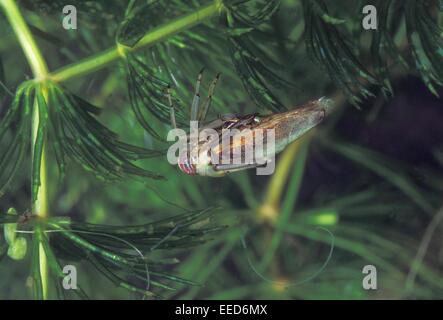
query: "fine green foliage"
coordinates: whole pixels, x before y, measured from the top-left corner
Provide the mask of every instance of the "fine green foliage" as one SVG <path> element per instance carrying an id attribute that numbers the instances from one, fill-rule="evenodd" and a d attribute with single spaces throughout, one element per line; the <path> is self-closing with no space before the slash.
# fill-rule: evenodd
<path id="1" fill-rule="evenodd" d="M 2 176 L 1 195 L 6 190 L 23 161 L 30 147 L 32 109 L 37 109 L 39 120 L 33 154 L 32 183 L 32 202 L 35 202 L 40 184 L 40 170 L 43 148 L 44 135 L 48 131 L 60 173 L 63 177 L 65 170 L 66 158 L 71 158 L 100 178 L 106 180 L 120 178 L 126 175 L 133 175 L 158 179 L 162 179 L 160 175 L 143 169 L 133 164 L 132 161 L 161 155 L 161 152 L 146 149 L 130 145 L 119 140 L 117 135 L 97 121 L 94 114 L 100 113 L 98 109 L 82 99 L 67 92 L 53 83 L 37 84 L 30 81 L 24 83 L 18 88 L 12 105 L 1 122 L 0 138 L 8 138 L 10 133 L 14 138 L 10 142 L 1 160 Z M 16 121 L 18 125 L 9 132 L 9 130 Z"/>
<path id="2" fill-rule="evenodd" d="M 375 77 L 363 65 L 355 54 L 352 49 L 353 45 L 344 40 L 348 37 L 339 31 L 336 21 L 338 19 L 324 18 L 330 17 L 325 3 L 321 0 L 317 1 L 308 1 L 303 2 L 304 8 L 307 47 L 313 57 L 325 67 L 335 83 L 337 83 L 353 104 L 357 105 L 362 102 L 362 98 L 366 98 L 372 95 L 370 91 L 366 88 L 367 83 L 372 84 L 377 84 Z"/>
<path id="3" fill-rule="evenodd" d="M 92 113 L 97 112 L 97 108 L 80 98 L 66 92 L 56 85 L 48 85 L 48 107 L 51 111 L 49 116 L 50 120 L 50 136 L 54 138 L 54 150 L 60 170 L 64 174 L 65 157 L 73 158 L 86 169 L 91 171 L 100 178 L 107 180 L 120 178 L 127 174 L 157 179 L 163 178 L 155 173 L 143 169 L 135 165 L 131 161 L 160 155 L 160 152 L 137 147 L 120 141 L 116 134 L 98 122 Z"/>
<path id="4" fill-rule="evenodd" d="M 31 133 L 31 118 L 32 116 L 31 109 L 33 101 L 31 95 L 31 86 L 27 85 L 22 85 L 17 91 L 16 95 L 11 105 L 7 110 L 6 114 L 2 118 L 0 124 L 0 139 L 5 146 L 3 150 L 0 162 L 0 173 L 1 177 L 0 192 L 1 197 L 8 188 L 27 153 L 30 145 Z"/>
<path id="5" fill-rule="evenodd" d="M 429 13 L 427 8 L 426 1 L 414 1 L 410 0 L 405 2 L 405 17 L 409 43 L 412 49 L 412 53 L 416 67 L 419 72 L 421 77 L 430 91 L 434 94 L 438 96 L 435 85 L 442 86 L 441 80 L 443 75 L 443 41 L 442 37 L 443 29 L 437 24 Z"/>
<path id="6" fill-rule="evenodd" d="M 15 231 L 34 234 L 33 240 L 31 276 L 36 299 L 44 297 L 39 261 L 40 250 L 39 245 L 44 247 L 51 273 L 57 279 L 54 283 L 59 286 L 66 275 L 62 271 L 60 259 L 65 263 L 75 263 L 81 260 L 87 261 L 100 273 L 117 286 L 148 297 L 158 296 L 152 290 L 156 288 L 162 288 L 168 291 L 175 290 L 173 284 L 198 285 L 196 283 L 164 271 L 167 266 L 176 264 L 178 260 L 172 257 L 167 259 L 156 258 L 154 254 L 158 251 L 188 248 L 205 243 L 208 239 L 207 235 L 220 231 L 223 227 L 211 226 L 210 221 L 214 210 L 208 209 L 185 213 L 172 217 L 141 225 L 125 226 L 114 226 L 75 222 L 68 218 L 58 218 L 42 219 L 36 216 L 24 217 L 13 213 L 13 209 L 6 215 L 0 215 L 0 223 L 5 225 L 5 238 L 9 247 L 8 255 L 17 260 L 22 259 L 26 250 L 22 243 L 26 244 L 26 238 L 16 236 Z M 86 298 L 87 294 L 81 288 L 72 291 L 80 298 Z M 65 290 L 56 290 L 57 299 L 67 298 Z M 133 284 L 124 279 L 130 276 L 135 277 L 137 283 Z M 14 252 L 14 256 L 10 253 L 12 248 L 18 248 L 19 252 Z"/>
<path id="7" fill-rule="evenodd" d="M 60 273 L 58 255 L 64 260 L 73 262 L 81 260 L 87 261 L 99 272 L 116 285 L 136 293 L 149 297 L 157 296 L 154 292 L 156 288 L 162 288 L 168 290 L 175 290 L 171 284 L 178 283 L 189 285 L 196 285 L 196 283 L 163 271 L 170 264 L 176 263 L 176 259 L 160 260 L 151 257 L 156 250 L 192 247 L 204 243 L 206 235 L 220 229 L 219 227 L 212 227 L 207 224 L 212 210 L 204 210 L 192 213 L 187 213 L 166 219 L 142 225 L 118 227 L 59 220 L 54 222 L 48 221 L 44 222 L 47 234 L 51 234 L 51 240 L 45 239 L 40 239 L 48 249 L 54 252 L 49 257 L 49 265 L 56 275 L 62 279 L 66 274 Z M 125 280 L 124 275 L 134 277 L 138 280 L 135 285 Z"/>
<path id="8" fill-rule="evenodd" d="M 132 108 L 137 119 L 146 130 L 157 139 L 162 139 L 149 122 L 149 115 L 153 115 L 162 122 L 170 124 L 170 108 L 166 95 L 169 88 L 180 85 L 177 81 L 179 72 L 170 68 L 171 60 L 180 58 L 185 54 L 193 53 L 178 49 L 191 48 L 196 46 L 207 45 L 207 41 L 201 34 L 191 31 L 187 31 L 179 35 L 175 35 L 166 41 L 155 46 L 151 51 L 150 55 L 135 55 L 128 52 L 125 48 L 133 48 L 143 37 L 147 31 L 162 22 L 162 17 L 170 12 L 172 17 L 181 1 L 168 3 L 160 1 L 145 2 L 141 1 L 131 1 L 126 12 L 124 21 L 120 26 L 117 35 L 117 43 L 126 60 L 128 92 Z M 225 38 L 218 41 L 220 46 L 228 46 L 233 65 L 245 88 L 257 105 L 266 110 L 284 110 L 285 108 L 276 95 L 269 89 L 267 82 L 278 88 L 285 86 L 290 89 L 290 84 L 272 70 L 283 70 L 283 66 L 276 62 L 274 57 L 269 55 L 270 47 L 265 50 L 254 43 L 253 39 L 262 39 L 271 46 L 276 46 L 269 31 L 259 30 L 279 8 L 280 1 L 261 1 L 258 9 L 251 8 L 250 4 L 240 1 L 227 1 L 222 3 L 223 13 L 220 19 L 224 28 Z M 183 123 L 186 107 L 178 98 L 172 95 L 174 108 L 179 124 Z M 147 14 L 153 15 L 157 19 L 145 19 Z M 218 24 L 213 24 L 210 28 L 220 28 Z M 207 54 L 214 54 L 208 50 Z"/>
<path id="9" fill-rule="evenodd" d="M 224 3 L 226 11 L 227 39 L 229 46 L 232 61 L 247 91 L 255 103 L 260 107 L 277 111 L 281 111 L 285 109 L 282 104 L 269 87 L 268 82 L 277 87 L 285 86 L 289 88 L 291 87 L 289 83 L 275 73 L 275 71 L 282 70 L 283 66 L 279 64 L 267 53 L 271 51 L 269 47 L 276 46 L 269 31 L 260 29 L 272 16 L 279 9 L 280 1 L 259 1 L 258 9 L 250 11 L 250 3 L 242 1 L 227 1 Z M 257 44 L 263 41 L 268 47 L 266 51 Z"/>
<path id="10" fill-rule="evenodd" d="M 155 71 L 142 61 L 141 58 L 133 54 L 128 54 L 125 58 L 127 62 L 127 72 L 128 94 L 133 111 L 137 119 L 146 131 L 159 140 L 164 140 L 151 126 L 149 122 L 150 117 L 145 114 L 145 109 L 147 105 L 151 115 L 155 116 L 156 118 L 164 123 L 171 123 L 170 112 L 171 107 L 168 103 L 167 93 L 170 87 L 169 83 L 155 76 Z M 176 117 L 179 125 L 184 123 L 183 107 L 175 97 L 171 96 L 172 101 Z"/>
<path id="11" fill-rule="evenodd" d="M 395 5 L 394 1 L 381 1 L 376 2 L 376 7 L 379 8 L 378 20 L 380 31 L 374 34 L 371 46 L 371 52 L 374 62 L 374 69 L 379 82 L 383 83 L 383 87 L 385 95 L 392 95 L 393 91 L 389 73 L 388 72 L 389 67 L 385 58 L 387 56 L 403 64 L 407 68 L 408 66 L 406 62 L 402 57 L 397 48 L 391 35 L 392 30 L 390 16 L 389 18 L 391 7 Z"/>

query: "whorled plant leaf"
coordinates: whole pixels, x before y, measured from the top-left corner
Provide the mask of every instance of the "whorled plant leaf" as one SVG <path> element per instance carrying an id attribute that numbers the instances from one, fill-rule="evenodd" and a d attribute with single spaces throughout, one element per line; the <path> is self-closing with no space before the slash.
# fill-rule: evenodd
<path id="1" fill-rule="evenodd" d="M 393 35 L 391 33 L 391 28 L 392 20 L 397 18 L 399 15 L 398 10 L 401 8 L 395 7 L 396 3 L 395 0 L 378 0 L 375 5 L 377 9 L 378 15 L 377 14 L 378 27 L 377 32 L 372 33 L 372 40 L 370 50 L 374 63 L 374 72 L 379 82 L 383 84 L 383 93 L 387 96 L 393 96 L 393 90 L 390 79 L 388 60 L 387 58 L 393 59 L 393 62 L 398 63 L 407 69 L 410 69 L 407 61 L 403 58 L 401 53 L 394 41 Z"/>
<path id="2" fill-rule="evenodd" d="M 156 179 L 164 179 L 158 174 L 144 169 L 134 164 L 133 161 L 162 155 L 164 152 L 151 150 L 131 145 L 120 141 L 117 135 L 99 122 L 94 115 L 98 113 L 97 108 L 86 101 L 64 90 L 58 86 L 50 82 L 37 83 L 33 81 L 28 81 L 20 85 L 10 106 L 6 107 L 6 113 L 0 120 L 0 145 L 2 152 L 0 156 L 0 197 L 9 186 L 32 146 L 32 202 L 36 200 L 40 183 L 40 168 L 46 137 L 48 137 L 48 143 L 54 151 L 61 174 L 63 175 L 67 158 L 73 159 L 89 171 L 93 172 L 96 176 L 106 180 L 118 179 L 128 175 L 146 177 Z M 34 133 L 34 139 L 31 144 L 32 121 L 36 122 Z"/>
<path id="3" fill-rule="evenodd" d="M 178 125 L 183 125 L 185 117 L 184 112 L 179 100 L 173 94 L 173 88 L 178 86 L 177 77 L 181 72 L 177 65 L 175 58 L 187 53 L 182 49 L 192 48 L 193 44 L 205 42 L 205 38 L 192 31 L 188 30 L 169 38 L 165 42 L 159 43 L 150 49 L 149 53 L 143 54 L 130 53 L 127 49 L 135 46 L 146 33 L 177 15 L 191 10 L 192 6 L 186 5 L 179 1 L 147 1 L 133 0 L 128 3 L 124 21 L 120 25 L 116 38 L 117 42 L 125 56 L 128 92 L 131 106 L 138 122 L 143 126 L 145 130 L 158 140 L 165 140 L 156 130 L 151 122 L 153 116 L 162 123 L 171 124 L 171 112 L 167 93 L 170 92 Z M 164 16 L 169 17 L 166 21 Z"/>
<path id="4" fill-rule="evenodd" d="M 40 221 L 43 230 L 48 230 L 46 234 L 40 233 L 37 239 L 45 248 L 45 252 L 49 252 L 48 262 L 52 272 L 61 277 L 59 259 L 72 262 L 82 260 L 88 261 L 100 273 L 106 277 L 117 286 L 145 296 L 156 296 L 155 289 L 175 290 L 173 284 L 196 285 L 195 283 L 164 271 L 166 264 L 178 263 L 176 259 L 160 260 L 150 256 L 154 251 L 185 248 L 204 243 L 209 240 L 206 235 L 219 231 L 223 227 L 214 227 L 208 224 L 213 212 L 212 208 L 193 212 L 189 212 L 159 221 L 141 225 L 129 226 L 109 226 L 77 222 L 66 219 L 66 221 L 48 219 Z M 131 283 L 127 277 L 138 279 L 137 283 Z M 35 272 L 36 283 L 39 275 Z"/>
<path id="5" fill-rule="evenodd" d="M 147 32 L 155 27 L 160 25 L 165 22 L 170 21 L 183 14 L 192 12 L 195 7 L 195 3 L 186 2 L 179 0 L 159 1 L 161 0 L 130 0 L 125 11 L 125 15 L 124 19 L 120 25 L 116 37 L 117 43 L 126 46 L 131 47 L 135 46 L 138 42 Z M 168 41 L 175 41 L 172 39 L 168 39 Z M 188 32 L 186 33 L 193 34 L 193 32 Z"/>
<path id="6" fill-rule="evenodd" d="M 232 61 L 238 74 L 242 80 L 243 84 L 249 95 L 255 102 L 259 106 L 265 109 L 270 109 L 274 111 L 280 111 L 286 109 L 283 105 L 272 91 L 270 85 L 276 88 L 284 86 L 292 86 L 273 70 L 285 70 L 282 66 L 264 51 L 257 43 L 262 43 L 266 33 L 258 28 L 269 20 L 278 10 L 280 3 L 278 0 L 266 1 L 245 1 L 229 0 L 223 2 L 227 29 L 226 33 Z M 268 37 L 269 45 L 272 39 Z"/>
<path id="7" fill-rule="evenodd" d="M 443 86 L 443 29 L 437 23 L 429 12 L 430 7 L 428 1 L 414 0 L 406 0 L 404 5 L 405 7 L 405 16 L 408 40 L 412 50 L 412 54 L 416 68 L 427 87 L 434 95 L 438 95 L 435 85 Z"/>
<path id="8" fill-rule="evenodd" d="M 88 26 L 92 26 L 96 28 L 102 28 L 106 21 L 115 21 L 115 19 L 121 17 L 125 7 L 125 1 L 94 0 L 21 0 L 24 6 L 32 10 L 35 10 L 42 13 L 47 13 L 61 15 L 64 7 L 68 5 L 72 5 L 77 9 L 78 15 L 78 19 L 82 21 L 87 22 Z"/>
<path id="9" fill-rule="evenodd" d="M 150 50 L 151 55 L 135 55 L 126 50 L 127 78 L 130 102 L 137 119 L 148 132 L 157 139 L 163 140 L 156 131 L 151 121 L 151 115 L 162 122 L 170 125 L 170 107 L 166 94 L 171 85 L 179 86 L 175 74 L 181 74 L 180 69 L 173 70 L 170 66 L 174 64 L 175 59 L 187 60 L 182 56 L 191 53 L 196 49 L 209 50 L 207 54 L 211 54 L 211 48 L 197 31 L 188 30 L 167 40 L 166 43 L 159 44 Z M 258 38 L 263 39 L 263 33 L 257 32 L 254 39 L 249 39 L 249 31 L 254 27 L 264 23 L 277 11 L 280 1 L 273 0 L 268 2 L 260 1 L 259 9 L 254 8 L 256 4 L 251 1 L 223 1 L 222 5 L 226 14 L 228 29 L 226 33 L 227 39 L 220 38 L 224 47 L 226 40 L 231 53 L 231 59 L 238 73 L 248 92 L 258 105 L 266 109 L 280 110 L 285 108 L 268 86 L 280 87 L 288 83 L 273 71 L 274 67 L 284 70 L 282 66 L 278 65 L 265 51 L 254 43 Z M 179 12 L 188 12 L 190 7 L 185 6 L 179 1 L 173 1 L 166 3 L 159 1 L 131 1 L 125 14 L 126 18 L 120 27 L 117 37 L 117 44 L 129 47 L 134 47 L 147 32 L 163 23 L 162 17 L 167 16 L 172 19 Z M 173 96 L 173 105 L 179 127 L 183 124 L 187 107 L 183 108 L 178 99 Z M 190 79 L 188 74 L 181 79 Z M 158 15 L 152 14 L 158 10 Z"/>
<path id="10" fill-rule="evenodd" d="M 117 135 L 98 121 L 94 115 L 98 110 L 84 100 L 68 92 L 55 84 L 49 84 L 47 102 L 49 111 L 49 141 L 54 150 L 60 171 L 64 174 L 65 158 L 72 158 L 87 170 L 92 172 L 98 177 L 106 180 L 122 178 L 127 175 L 146 177 L 156 179 L 162 179 L 163 177 L 154 172 L 143 169 L 132 162 L 136 160 L 160 156 L 162 152 L 147 149 L 131 145 L 120 141 Z"/>
<path id="11" fill-rule="evenodd" d="M 123 50 L 126 48 L 132 48 L 148 33 L 156 28 L 168 23 L 176 17 L 181 16 L 187 13 L 192 13 L 194 8 L 199 7 L 195 4 L 176 0 L 165 1 L 153 0 L 146 1 L 144 0 L 129 0 L 124 19 L 120 24 L 119 28 L 116 35 L 116 42 Z M 156 72 L 156 76 L 161 73 L 165 73 L 171 83 L 177 83 L 173 74 L 180 73 L 176 59 L 192 52 L 197 44 L 201 44 L 208 45 L 207 50 L 210 54 L 212 49 L 208 44 L 207 37 L 200 32 L 191 30 L 182 30 L 180 33 L 173 35 L 162 41 L 155 44 L 149 51 L 149 55 L 145 55 L 142 60 L 146 64 Z M 211 33 L 210 36 L 214 36 L 210 28 L 205 28 L 207 33 Z M 173 49 L 191 49 L 186 51 L 180 50 L 178 52 Z"/>
<path id="12" fill-rule="evenodd" d="M 62 266 L 54 252 L 49 242 L 49 235 L 45 234 L 43 230 L 38 230 L 36 236 L 33 240 L 42 245 L 44 249 L 45 254 L 47 258 L 47 262 L 50 270 L 50 275 L 54 278 L 54 282 L 56 289 L 58 299 L 66 299 L 67 297 L 66 289 L 60 286 L 67 275 L 63 271 Z M 79 298 L 82 299 L 89 299 L 88 295 L 87 295 L 78 283 L 75 290 L 69 290 Z"/>
<path id="13" fill-rule="evenodd" d="M 133 47 L 144 35 L 149 28 L 154 24 L 156 19 L 146 19 L 146 17 L 161 17 L 167 9 L 166 7 L 167 3 L 156 0 L 152 1 L 130 0 L 127 7 L 124 20 L 120 25 L 116 38 L 117 42 L 126 46 Z M 162 14 L 152 14 L 156 11 L 162 11 Z"/>
<path id="14" fill-rule="evenodd" d="M 141 225 L 127 226 L 113 226 L 93 224 L 74 221 L 67 217 L 41 218 L 37 216 L 29 216 L 26 220 L 15 214 L 3 215 L 13 219 L 0 220 L 0 225 L 13 225 L 10 231 L 14 233 L 18 228 L 29 231 L 33 230 L 32 252 L 31 259 L 32 263 L 30 277 L 34 294 L 37 299 L 42 299 L 44 295 L 40 266 L 41 247 L 43 247 L 50 272 L 48 276 L 55 280 L 57 298 L 62 299 L 67 297 L 65 292 L 58 287 L 66 275 L 62 272 L 61 260 L 65 263 L 77 262 L 81 260 L 87 261 L 100 273 L 117 286 L 146 297 L 159 297 L 158 289 L 162 289 L 167 291 L 176 290 L 177 285 L 195 286 L 199 284 L 190 280 L 174 275 L 172 271 L 165 271 L 166 266 L 172 267 L 180 261 L 174 257 L 158 258 L 155 252 L 169 250 L 177 250 L 203 244 L 210 240 L 209 235 L 222 230 L 224 226 L 213 226 L 210 221 L 215 211 L 211 208 L 188 212 L 164 219 Z M 82 299 L 88 299 L 87 295 L 78 284 L 76 290 L 72 290 L 73 294 Z M 24 237 L 8 237 L 15 242 L 21 238 L 19 245 L 23 245 Z M 1 246 L 0 255 L 4 255 L 7 249 Z M 23 250 L 16 250 L 17 256 L 23 256 Z"/>
<path id="15" fill-rule="evenodd" d="M 145 64 L 150 74 L 176 87 L 188 82 L 190 75 L 186 73 L 190 68 L 190 63 L 199 70 L 204 66 L 208 67 L 207 60 L 213 63 L 209 56 L 218 52 L 223 52 L 224 38 L 209 20 L 207 24 L 201 24 L 198 28 L 186 29 L 156 43 L 146 51 L 137 55 L 137 58 Z M 130 49 L 137 45 L 142 38 L 158 28 L 170 24 L 174 24 L 174 17 L 181 17 L 186 14 L 192 13 L 195 9 L 200 7 L 197 2 L 184 2 L 180 0 L 161 1 L 155 0 L 150 1 L 138 0 L 130 0 L 128 4 L 124 20 L 120 25 L 116 38 L 117 45 L 122 49 L 122 53 L 127 54 Z M 192 74 L 193 80 L 197 74 Z"/>
<path id="16" fill-rule="evenodd" d="M 244 27 L 254 28 L 258 27 L 270 19 L 276 12 L 279 8 L 281 1 L 279 0 L 268 0 L 264 1 L 262 0 L 256 1 L 246 0 L 223 0 L 222 3 L 226 10 L 228 24 L 230 28 L 246 28 Z"/>
<path id="17" fill-rule="evenodd" d="M 328 13 L 325 3 L 321 0 L 303 0 L 303 4 L 305 24 L 305 38 L 307 47 L 311 56 L 324 67 L 335 84 L 337 84 L 343 91 L 351 103 L 358 106 L 362 99 L 374 95 L 365 87 L 369 84 L 381 86 L 376 79 L 359 60 L 353 52 L 348 43 L 343 40 L 347 37 L 340 33 L 336 25 L 326 22 L 323 17 Z"/>
<path id="18" fill-rule="evenodd" d="M 253 37 L 246 35 L 240 36 L 228 36 L 229 47 L 231 54 L 231 58 L 237 72 L 240 77 L 247 92 L 257 105 L 265 109 L 270 109 L 277 112 L 287 109 L 269 87 L 269 83 L 275 87 L 287 86 L 290 84 L 269 68 L 265 62 L 258 55 L 259 48 L 254 43 Z"/>
<path id="19" fill-rule="evenodd" d="M 126 56 L 128 92 L 131 106 L 136 118 L 146 131 L 159 140 L 165 140 L 153 128 L 150 122 L 149 115 L 153 116 L 164 123 L 171 124 L 171 107 L 169 103 L 167 95 L 171 88 L 170 84 L 155 75 L 155 71 L 138 56 L 134 54 L 126 54 Z M 178 99 L 174 97 L 171 92 L 171 98 L 177 121 L 181 125 L 184 121 L 184 110 L 180 107 L 180 103 Z"/>
<path id="20" fill-rule="evenodd" d="M 30 82 L 26 82 L 17 89 L 16 94 L 10 106 L 5 107 L 6 113 L 1 117 L 0 124 L 0 147 L 2 152 L 0 154 L 0 197 L 4 194 L 8 187 L 10 187 L 12 181 L 26 156 L 30 146 L 31 134 L 32 107 L 34 100 L 32 86 Z"/>

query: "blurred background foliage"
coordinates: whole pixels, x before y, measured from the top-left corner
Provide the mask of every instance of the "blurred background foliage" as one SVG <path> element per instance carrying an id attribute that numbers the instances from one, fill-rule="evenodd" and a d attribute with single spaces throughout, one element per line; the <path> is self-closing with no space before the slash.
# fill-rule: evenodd
<path id="1" fill-rule="evenodd" d="M 194 27 L 134 53 L 127 49 L 135 46 L 149 30 L 198 9 L 211 1 L 108 1 L 20 0 L 19 5 L 51 71 L 70 65 L 118 44 L 124 54 L 117 64 L 69 79 L 63 83 L 64 88 L 101 109 L 100 122 L 131 144 L 163 151 L 169 146 L 162 140 L 168 127 L 162 90 L 172 84 L 176 108 L 186 122 L 191 103 L 196 75 L 205 66 L 203 91 L 218 71 L 222 73 L 210 114 L 268 112 L 289 109 L 322 96 L 330 96 L 336 100 L 338 109 L 324 124 L 287 148 L 277 159 L 276 172 L 271 176 L 257 176 L 250 170 L 215 179 L 185 175 L 161 157 L 138 162 L 148 170 L 164 176 L 167 181 L 126 177 L 118 181 L 106 182 L 99 180 L 73 162 L 68 163 L 64 179 L 59 179 L 55 158 L 49 158 L 51 216 L 69 217 L 75 221 L 104 225 L 130 226 L 171 218 L 181 213 L 213 208 L 210 225 L 215 228 L 204 243 L 186 248 L 164 248 L 153 253 L 158 261 L 174 259 L 174 263 L 160 265 L 160 271 L 188 280 L 174 283 L 173 288 L 157 287 L 155 293 L 166 299 L 362 299 L 443 298 L 443 226 L 443 104 L 438 95 L 443 78 L 441 4 L 437 1 L 357 1 L 283 0 L 275 11 L 272 6 L 281 1 L 224 1 L 227 11 Z M 17 41 L 5 18 L 0 16 L 0 78 L 1 116 L 5 114 L 15 88 L 32 75 Z M 0 267 L 0 299 L 33 298 L 28 282 L 31 253 L 21 261 L 15 261 L 4 254 Z M 87 258 L 77 261 L 79 286 L 93 298 L 140 298 L 139 292 L 132 292 L 108 282 L 105 269 L 94 270 Z M 31 196 L 28 165 L 15 178 L 13 186 L 0 200 L 0 213 L 14 206 L 19 213 L 28 210 Z M 364 31 L 361 27 L 361 7 L 373 3 L 378 9 L 379 31 Z M 78 30 L 62 29 L 62 7 L 69 3 L 78 9 Z M 364 290 L 362 268 L 370 263 L 378 269 L 378 290 Z M 124 276 L 128 283 L 144 286 L 139 274 L 128 272 Z M 61 252 L 59 258 L 62 265 L 73 261 Z M 59 237 L 49 235 L 56 253 Z M 134 60 L 143 62 L 134 67 Z"/>

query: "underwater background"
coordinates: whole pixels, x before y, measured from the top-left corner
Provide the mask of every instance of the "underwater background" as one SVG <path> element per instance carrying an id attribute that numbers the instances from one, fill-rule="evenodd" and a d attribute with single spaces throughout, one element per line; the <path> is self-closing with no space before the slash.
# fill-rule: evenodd
<path id="1" fill-rule="evenodd" d="M 216 17 L 137 53 L 147 67 L 128 71 L 128 59 L 61 81 L 60 87 L 100 108 L 99 122 L 118 134 L 122 141 L 149 149 L 166 150 L 168 144 L 157 139 L 137 121 L 131 101 L 131 81 L 147 78 L 145 71 L 173 84 L 179 108 L 185 113 L 190 109 L 197 73 L 204 66 L 203 96 L 216 73 L 221 72 L 209 118 L 228 113 L 269 113 L 294 108 L 324 95 L 336 100 L 337 110 L 319 126 L 286 148 L 277 158 L 275 173 L 270 176 L 257 176 L 254 169 L 231 174 L 220 179 L 186 175 L 162 156 L 136 162 L 142 167 L 167 179 L 158 181 L 147 177 L 127 177 L 117 180 L 96 179 L 94 173 L 73 161 L 68 161 L 63 179 L 59 179 L 59 168 L 53 154 L 48 157 L 48 191 L 52 217 L 68 217 L 74 221 L 105 226 L 133 226 L 171 218 L 181 214 L 205 210 L 209 212 L 180 237 L 165 227 L 164 235 L 170 243 L 153 249 L 162 237 L 147 242 L 139 241 L 147 262 L 161 272 L 159 284 L 152 287 L 157 297 L 167 299 L 443 299 L 443 101 L 437 95 L 442 93 L 437 71 L 433 92 L 414 65 L 406 24 L 411 9 L 406 7 L 401 19 L 389 19 L 390 31 L 409 68 L 404 68 L 392 58 L 388 58 L 390 86 L 389 94 L 378 82 L 365 82 L 364 87 L 374 95 L 361 95 L 351 76 L 341 83 L 330 73 L 358 74 L 358 70 L 340 68 L 340 62 L 350 58 L 332 43 L 322 50 L 334 50 L 330 69 L 321 65 L 306 45 L 306 14 L 311 2 L 321 6 L 326 3 L 331 17 L 342 18 L 324 23 L 334 37 L 337 29 L 344 45 L 349 45 L 368 73 L 377 74 L 371 31 L 361 30 L 361 7 L 366 1 L 308 1 L 286 0 L 265 22 L 264 30 L 243 43 L 236 36 L 244 36 L 245 26 L 223 32 Z M 136 29 L 126 34 L 121 32 L 134 27 L 129 23 L 122 28 L 128 1 L 27 1 L 17 1 L 51 71 L 72 65 L 115 45 L 116 33 L 127 46 L 131 43 L 125 36 L 148 32 L 152 26 L 135 21 Z M 108 271 L 98 268 L 89 260 L 70 247 L 69 239 L 49 235 L 49 241 L 61 265 L 76 265 L 78 284 L 92 299 L 142 299 L 140 291 L 130 290 L 109 279 Z M 28 237 L 27 251 L 20 261 L 7 255 L 7 244 L 1 231 L 0 299 L 32 299 L 32 237 Z M 2 81 L 12 92 L 33 75 L 5 15 L 0 15 L 0 53 L 4 74 Z M 235 64 L 235 50 L 224 42 L 227 35 L 261 59 L 263 65 L 249 64 L 261 71 L 260 78 L 270 80 L 269 70 L 284 78 L 273 90 L 283 109 L 277 103 L 257 98 L 248 86 L 249 76 L 241 73 L 244 68 Z M 174 1 L 164 2 L 165 8 L 144 7 L 149 1 L 133 2 L 142 9 L 134 11 L 155 26 L 166 24 L 174 18 L 193 12 L 212 1 Z M 28 156 L 9 189 L 0 199 L 0 214 L 13 207 L 20 213 L 30 210 L 30 160 Z M 63 30 L 61 8 L 67 4 L 76 4 L 79 17 L 77 30 Z M 138 273 L 116 268 L 115 274 L 136 287 L 144 288 L 143 264 Z M 170 127 L 152 115 L 157 109 L 147 107 L 145 115 L 154 131 L 163 137 Z M 363 267 L 373 265 L 377 272 L 377 289 L 365 289 Z M 128 250 L 121 244 L 85 235 L 86 239 L 103 249 Z M 0 116 L 4 118 L 13 98 L 2 90 Z M 442 14 L 431 0 L 427 7 L 441 28 Z M 0 140 L 0 157 L 10 141 L 11 135 Z M 402 5 L 402 1 L 391 1 L 391 12 Z M 403 4 L 420 6 L 419 2 L 408 0 Z M 59 298 L 55 289 L 48 294 L 50 298 Z M 204 230 L 200 236 L 192 233 L 195 228 Z M 65 298 L 77 298 L 74 294 L 67 292 Z M 159 103 L 144 99 L 142 104 Z M 371 1 L 378 6 L 384 1 Z M 147 84 L 147 91 L 156 88 Z M 344 88 L 351 85 L 351 94 Z M 236 1 L 226 1 L 234 7 Z"/>

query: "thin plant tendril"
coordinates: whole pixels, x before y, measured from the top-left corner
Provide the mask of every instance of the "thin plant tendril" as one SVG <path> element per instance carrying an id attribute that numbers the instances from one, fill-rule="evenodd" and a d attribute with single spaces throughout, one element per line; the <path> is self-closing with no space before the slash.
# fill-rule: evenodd
<path id="1" fill-rule="evenodd" d="M 277 281 L 268 278 L 259 271 L 254 265 L 248 253 L 248 247 L 245 239 L 245 235 L 242 235 L 241 240 L 242 246 L 245 252 L 246 258 L 249 266 L 257 276 L 266 282 L 276 285 L 287 287 L 295 286 L 303 284 L 312 280 L 322 273 L 328 264 L 332 256 L 334 249 L 335 237 L 331 231 L 323 227 L 318 227 L 315 229 L 320 229 L 326 232 L 330 235 L 331 240 L 329 253 L 325 261 L 319 269 L 315 273 L 308 277 L 300 281 L 287 282 Z"/>

